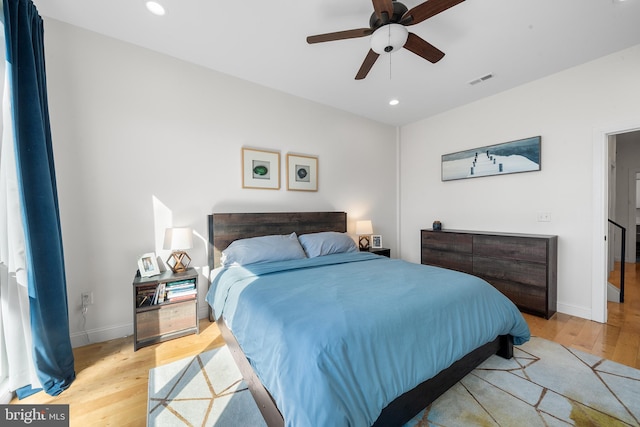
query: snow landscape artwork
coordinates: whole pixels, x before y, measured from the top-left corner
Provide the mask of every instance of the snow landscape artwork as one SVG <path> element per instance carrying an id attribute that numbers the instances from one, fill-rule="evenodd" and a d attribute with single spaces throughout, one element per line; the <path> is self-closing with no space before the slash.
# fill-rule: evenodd
<path id="1" fill-rule="evenodd" d="M 541 167 L 540 159 L 541 137 L 537 136 L 524 139 L 448 154 L 442 156 L 442 181 L 456 180 L 460 179 L 494 175 L 534 171 L 539 171 Z"/>

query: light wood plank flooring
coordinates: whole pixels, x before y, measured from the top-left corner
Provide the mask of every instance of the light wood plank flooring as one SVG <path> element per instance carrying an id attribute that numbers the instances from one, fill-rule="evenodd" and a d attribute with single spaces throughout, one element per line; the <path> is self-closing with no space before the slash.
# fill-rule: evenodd
<path id="1" fill-rule="evenodd" d="M 146 422 L 148 372 L 151 368 L 224 345 L 216 324 L 201 320 L 200 325 L 201 333 L 144 348 L 134 352 L 131 337 L 93 344 L 74 349 L 77 378 L 70 388 L 59 396 L 53 397 L 40 393 L 20 401 L 15 400 L 11 403 L 29 403 L 38 404 L 57 403 L 70 404 L 70 426 L 144 426 Z M 525 315 L 533 335 L 541 337 L 627 365 L 640 369 L 640 268 L 640 264 L 627 264 L 625 304 L 609 303 L 609 324 L 602 324 L 558 313 L 551 320 Z M 619 277 L 614 273 L 610 281 L 616 285 Z"/>

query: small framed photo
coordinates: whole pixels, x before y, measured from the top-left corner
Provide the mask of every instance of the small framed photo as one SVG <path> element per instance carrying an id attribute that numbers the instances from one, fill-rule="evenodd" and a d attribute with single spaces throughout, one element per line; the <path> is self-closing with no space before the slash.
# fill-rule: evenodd
<path id="1" fill-rule="evenodd" d="M 287 189 L 294 191 L 317 191 L 318 187 L 318 158 L 315 156 L 308 156 L 287 154 Z"/>
<path id="2" fill-rule="evenodd" d="M 242 148 L 242 163 L 243 167 L 242 176 L 242 188 L 271 189 L 277 190 L 280 189 L 280 152 L 261 150 Z"/>
<path id="3" fill-rule="evenodd" d="M 147 253 L 141 256 L 138 261 L 139 272 L 141 277 L 148 277 L 160 274 L 161 272 L 157 260 L 156 254 L 152 252 L 153 253 Z"/>
<path id="4" fill-rule="evenodd" d="M 372 238 L 371 247 L 375 249 L 379 249 L 382 248 L 382 236 L 380 235 L 372 235 Z"/>

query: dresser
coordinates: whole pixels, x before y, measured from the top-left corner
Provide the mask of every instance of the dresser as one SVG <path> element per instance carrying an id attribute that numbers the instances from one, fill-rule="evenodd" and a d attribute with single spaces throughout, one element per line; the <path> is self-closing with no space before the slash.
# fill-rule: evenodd
<path id="1" fill-rule="evenodd" d="M 465 272 L 482 278 L 491 284 L 516 304 L 521 311 L 540 316 L 548 319 L 556 312 L 557 300 L 557 236 L 454 230 L 435 231 L 427 229 L 421 231 L 421 263 Z"/>

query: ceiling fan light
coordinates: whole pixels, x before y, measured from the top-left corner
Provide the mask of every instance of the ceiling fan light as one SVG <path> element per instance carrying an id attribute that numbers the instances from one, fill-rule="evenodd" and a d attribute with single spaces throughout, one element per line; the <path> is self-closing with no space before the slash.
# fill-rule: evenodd
<path id="1" fill-rule="evenodd" d="M 404 25 L 393 23 L 391 24 L 385 25 L 377 29 L 371 36 L 371 49 L 378 54 L 391 53 L 403 47 L 407 40 L 408 36 L 408 31 Z"/>

